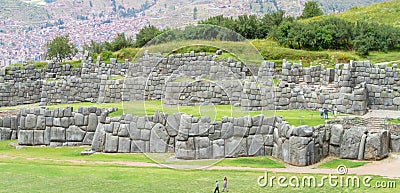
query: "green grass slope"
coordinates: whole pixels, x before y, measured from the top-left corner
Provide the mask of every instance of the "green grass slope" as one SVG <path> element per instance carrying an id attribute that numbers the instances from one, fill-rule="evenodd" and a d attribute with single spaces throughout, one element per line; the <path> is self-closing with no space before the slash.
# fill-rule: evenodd
<path id="1" fill-rule="evenodd" d="M 359 7 L 354 7 L 349 10 L 342 13 L 336 14 L 332 16 L 341 18 L 350 21 L 355 21 L 360 20 L 370 22 L 375 22 L 400 27 L 400 0 L 393 0 L 393 1 L 378 3 L 367 6 Z M 330 15 L 326 15 L 309 19 L 310 20 L 320 20 L 333 15 L 331 13 Z"/>

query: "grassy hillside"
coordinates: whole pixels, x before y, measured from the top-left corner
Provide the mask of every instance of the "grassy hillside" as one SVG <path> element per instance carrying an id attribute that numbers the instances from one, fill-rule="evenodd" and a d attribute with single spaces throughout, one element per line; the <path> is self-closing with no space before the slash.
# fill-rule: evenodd
<path id="1" fill-rule="evenodd" d="M 276 62 L 278 69 L 284 58 L 288 61 L 299 63 L 301 59 L 303 66 L 308 66 L 311 61 L 313 65 L 323 64 L 332 67 L 338 63 L 348 63 L 352 60 L 369 60 L 373 63 L 396 61 L 400 60 L 400 55 L 398 51 L 383 53 L 385 52 L 371 52 L 369 56 L 365 57 L 359 57 L 354 51 L 334 50 L 315 51 L 299 50 L 281 47 L 275 40 L 262 39 L 264 40 L 250 40 L 250 43 L 240 42 L 210 41 L 200 40 L 184 41 L 170 42 L 141 48 L 125 48 L 119 51 L 113 53 L 112 57 L 117 57 L 119 62 L 123 62 L 125 58 L 131 61 L 136 60 L 143 54 L 144 50 L 148 50 L 152 53 L 162 53 L 166 55 L 170 53 L 187 53 L 191 51 L 200 52 L 215 53 L 215 49 L 222 49 L 230 52 L 231 53 L 226 52 L 222 55 L 218 56 L 216 60 L 230 57 L 234 59 L 239 59 L 246 63 L 260 65 L 263 60 Z M 103 58 L 103 60 L 107 62 L 109 58 Z M 201 48 L 201 44 L 205 46 L 205 48 Z"/>
<path id="2" fill-rule="evenodd" d="M 259 0 L 248 0 L 244 2 L 241 0 L 230 0 L 229 2 L 224 0 L 192 0 L 189 2 L 185 0 L 170 1 L 166 0 L 149 1 L 145 0 L 115 0 L 116 8 L 126 10 L 130 7 L 138 11 L 142 6 L 147 5 L 144 14 L 150 20 L 151 24 L 161 27 L 175 27 L 205 19 L 209 17 L 222 14 L 226 16 L 236 16 L 244 14 L 254 14 L 261 15 L 278 10 L 285 10 L 288 15 L 297 16 L 301 14 L 305 1 L 279 0 L 257 1 Z M 69 16 L 73 19 L 80 15 L 90 15 L 111 12 L 113 8 L 110 0 L 54 0 L 53 3 L 48 3 L 44 0 L 0 0 L 0 18 L 10 19 L 17 19 L 25 21 L 29 23 L 43 21 L 47 21 L 47 13 L 53 18 L 57 18 Z M 339 1 L 317 0 L 319 4 L 325 13 L 332 13 L 338 11 L 342 12 L 354 6 L 363 6 L 387 0 L 343 0 Z M 7 9 L 14 7 L 20 12 L 7 12 Z M 195 20 L 193 11 L 195 7 L 198 11 Z"/>
<path id="3" fill-rule="evenodd" d="M 360 7 L 355 7 L 345 12 L 338 14 L 334 15 L 335 16 L 342 18 L 349 21 L 353 21 L 362 20 L 372 22 L 376 22 L 395 26 L 400 27 L 400 0 L 392 0 L 394 1 L 373 4 L 368 6 Z M 317 17 L 309 20 L 319 20 L 333 15 L 330 15 L 326 15 L 325 16 Z"/>

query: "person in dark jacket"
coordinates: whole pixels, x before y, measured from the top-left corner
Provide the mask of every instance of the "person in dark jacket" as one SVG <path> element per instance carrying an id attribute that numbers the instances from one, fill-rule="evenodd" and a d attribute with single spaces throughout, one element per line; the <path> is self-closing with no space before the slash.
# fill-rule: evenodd
<path id="1" fill-rule="evenodd" d="M 328 109 L 326 108 L 324 108 L 324 118 L 327 119 L 328 119 Z"/>

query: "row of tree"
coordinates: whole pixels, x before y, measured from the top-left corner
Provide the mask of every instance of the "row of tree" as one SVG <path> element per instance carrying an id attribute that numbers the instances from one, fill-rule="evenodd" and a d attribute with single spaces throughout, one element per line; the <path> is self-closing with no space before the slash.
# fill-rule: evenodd
<path id="1" fill-rule="evenodd" d="M 374 23 L 370 23 L 358 21 L 354 23 L 343 20 L 335 17 L 330 18 L 310 23 L 306 23 L 297 21 L 284 21 L 277 27 L 273 31 L 270 36 L 276 39 L 281 45 L 296 49 L 318 50 L 329 49 L 338 49 L 355 50 L 360 55 L 364 56 L 369 54 L 369 51 L 387 51 L 394 50 L 400 43 L 400 28 Z"/>
<path id="2" fill-rule="evenodd" d="M 148 44 L 155 44 L 177 40 L 205 40 L 238 41 L 244 40 L 243 37 L 249 39 L 255 39 L 272 38 L 278 41 L 280 45 L 295 49 L 317 50 L 330 49 L 337 49 L 354 50 L 360 55 L 368 55 L 370 51 L 390 51 L 398 48 L 400 44 L 400 29 L 392 26 L 363 22 L 359 21 L 355 22 L 351 22 L 335 17 L 330 17 L 314 21 L 301 20 L 285 16 L 285 12 L 281 10 L 273 13 L 267 14 L 262 17 L 258 17 L 254 15 L 241 15 L 236 18 L 219 15 L 200 22 L 198 26 L 189 25 L 183 29 L 171 29 L 161 30 L 153 26 L 143 27 L 137 35 L 135 41 L 124 33 L 118 34 L 116 38 L 111 42 L 98 43 L 94 41 L 84 45 L 84 49 L 91 53 L 114 52 L 127 47 L 142 47 Z M 322 15 L 323 13 L 316 2 L 311 1 L 306 3 L 305 7 L 301 16 L 302 19 Z M 63 56 L 66 54 L 54 55 L 49 42 L 48 47 L 48 58 Z M 63 41 L 68 40 L 68 37 L 61 37 Z M 155 38 L 160 35 L 161 33 L 163 37 Z"/>
<path id="3" fill-rule="evenodd" d="M 396 49 L 400 43 L 400 29 L 392 26 L 360 21 L 355 22 L 351 22 L 335 17 L 329 17 L 314 21 L 301 20 L 290 17 L 286 17 L 284 11 L 278 11 L 274 13 L 267 14 L 260 18 L 253 15 L 242 15 L 237 18 L 227 17 L 219 15 L 200 22 L 202 24 L 210 24 L 224 27 L 230 29 L 239 33 L 246 38 L 251 39 L 261 39 L 269 37 L 274 38 L 283 46 L 295 49 L 317 50 L 330 49 L 339 49 L 354 50 L 360 55 L 368 55 L 370 51 L 388 51 Z M 317 16 L 322 14 L 322 12 L 315 3 L 310 2 L 303 12 L 300 18 L 307 18 Z"/>

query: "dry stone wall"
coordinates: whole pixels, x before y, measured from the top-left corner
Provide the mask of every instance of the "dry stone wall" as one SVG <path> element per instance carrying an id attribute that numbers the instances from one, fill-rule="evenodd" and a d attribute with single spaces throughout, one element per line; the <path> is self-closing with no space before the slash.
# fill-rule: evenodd
<path id="1" fill-rule="evenodd" d="M 303 109 L 332 108 L 336 105 L 339 112 L 354 114 L 364 114 L 370 109 L 377 109 L 400 110 L 400 82 L 397 65 L 373 65 L 368 62 L 358 62 L 352 61 L 348 64 L 339 64 L 332 68 L 326 69 L 322 66 L 302 67 L 302 64 L 292 64 L 283 60 L 282 70 L 280 74 L 274 70 L 275 65 L 271 62 L 263 62 L 260 67 L 248 66 L 230 59 L 215 62 L 215 56 L 210 54 L 192 52 L 167 56 L 145 54 L 136 64 L 128 61 L 124 63 L 116 63 L 116 59 L 111 59 L 109 64 L 102 63 L 99 57 L 95 63 L 90 60 L 83 60 L 80 68 L 74 68 L 70 65 L 62 65 L 50 62 L 44 69 L 35 69 L 33 65 L 28 65 L 23 69 L 17 66 L 0 70 L 0 106 L 10 106 L 22 104 L 40 103 L 42 105 L 58 103 L 87 102 L 109 103 L 113 102 L 143 100 L 162 100 L 168 105 L 191 105 L 200 103 L 227 104 L 240 106 L 245 110 L 276 109 Z"/>
<path id="2" fill-rule="evenodd" d="M 18 116 L 3 116 L 5 117 L 0 117 L 0 141 L 7 140 L 13 140 L 17 139 L 18 129 Z"/>
<path id="3" fill-rule="evenodd" d="M 112 109 L 100 109 L 96 107 L 80 107 L 74 112 L 71 106 L 66 108 L 56 108 L 52 110 L 42 108 L 26 109 L 22 109 L 19 114 L 18 135 L 18 143 L 21 145 L 37 145 L 60 146 L 91 145 L 99 120 L 103 120 Z"/>
<path id="4" fill-rule="evenodd" d="M 175 157 L 179 159 L 216 159 L 228 157 L 272 156 L 292 165 L 304 166 L 316 163 L 329 155 L 348 159 L 371 160 L 377 160 L 387 157 L 390 151 L 398 152 L 400 145 L 399 125 L 388 125 L 384 128 L 379 130 L 368 130 L 363 122 L 356 118 L 330 121 L 323 125 L 315 126 L 292 126 L 280 117 L 275 116 L 269 117 L 262 115 L 241 117 L 239 118 L 223 117 L 221 121 L 216 121 L 207 116 L 195 117 L 182 113 L 168 114 L 157 112 L 153 115 L 141 116 L 136 116 L 129 114 L 118 117 L 111 117 L 107 115 L 116 109 L 101 109 L 94 107 L 81 107 L 74 111 L 71 107 L 50 110 L 42 108 L 22 109 L 17 116 L 5 117 L 1 119 L 0 135 L 2 140 L 18 138 L 19 145 L 38 146 L 64 146 L 91 145 L 93 151 L 111 153 L 175 153 Z"/>

